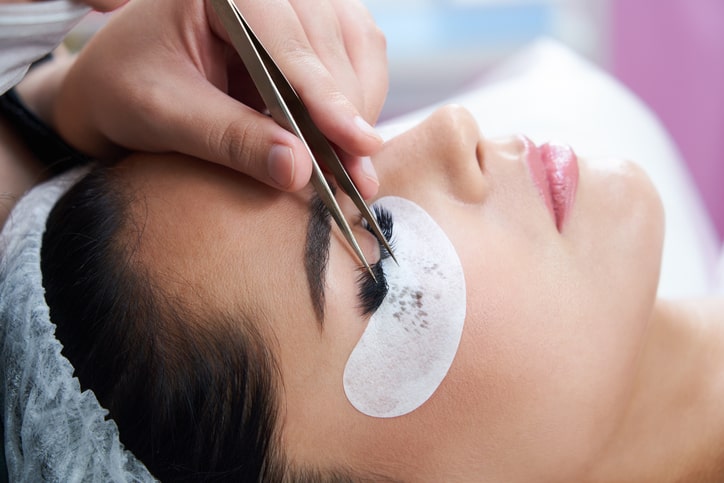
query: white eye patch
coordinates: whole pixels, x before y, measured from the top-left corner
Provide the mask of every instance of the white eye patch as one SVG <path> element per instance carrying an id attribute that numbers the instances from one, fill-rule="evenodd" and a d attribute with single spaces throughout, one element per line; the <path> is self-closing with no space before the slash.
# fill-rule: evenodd
<path id="1" fill-rule="evenodd" d="M 395 254 L 399 262 L 399 266 L 391 259 L 384 260 L 383 265 L 390 291 L 382 304 L 372 316 L 363 334 L 350 355 L 345 368 L 343 380 L 346 395 L 351 404 L 362 413 L 373 417 L 386 418 L 400 416 L 415 410 L 428 400 L 437 389 L 446 375 L 458 350 L 466 313 L 466 295 L 463 269 L 454 247 L 441 228 L 426 211 L 411 201 L 397 197 L 385 197 L 376 202 L 391 212 L 394 222 Z"/>

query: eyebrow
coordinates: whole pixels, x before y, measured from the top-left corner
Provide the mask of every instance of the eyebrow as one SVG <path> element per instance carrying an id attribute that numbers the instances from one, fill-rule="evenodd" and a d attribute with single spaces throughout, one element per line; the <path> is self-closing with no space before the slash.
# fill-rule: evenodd
<path id="1" fill-rule="evenodd" d="M 305 249 L 305 269 L 314 308 L 320 327 L 323 328 L 325 299 L 325 283 L 329 254 L 331 227 L 331 214 L 319 196 L 315 194 L 309 201 L 309 211 L 310 215 L 307 230 Z"/>

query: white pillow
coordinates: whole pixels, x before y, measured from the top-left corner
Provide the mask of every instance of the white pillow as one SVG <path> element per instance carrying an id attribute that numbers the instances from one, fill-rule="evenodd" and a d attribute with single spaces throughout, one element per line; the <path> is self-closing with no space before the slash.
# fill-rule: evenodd
<path id="1" fill-rule="evenodd" d="M 559 140 L 571 144 L 581 157 L 622 157 L 636 162 L 646 170 L 662 197 L 666 214 L 666 234 L 659 294 L 666 297 L 709 294 L 717 289 L 717 265 L 720 249 L 715 231 L 688 171 L 671 139 L 653 113 L 628 90 L 606 73 L 559 43 L 542 38 L 482 78 L 472 90 L 446 101 L 463 105 L 473 112 L 485 136 L 492 136 L 524 133 L 535 141 Z M 436 106 L 432 106 L 384 123 L 381 127 L 383 135 L 388 138 L 424 119 Z M 724 274 L 724 259 L 721 270 Z"/>

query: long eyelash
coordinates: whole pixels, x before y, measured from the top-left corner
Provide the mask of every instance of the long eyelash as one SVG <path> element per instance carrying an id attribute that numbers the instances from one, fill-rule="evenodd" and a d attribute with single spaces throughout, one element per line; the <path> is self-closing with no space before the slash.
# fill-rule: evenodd
<path id="1" fill-rule="evenodd" d="M 390 253 L 383 244 L 380 243 L 380 260 L 371 266 L 375 279 L 366 271 L 361 271 L 358 280 L 360 306 L 365 316 L 370 315 L 376 311 L 382 303 L 386 296 L 389 289 L 382 264 L 382 261 L 390 257 Z M 373 213 L 380 227 L 382 233 L 388 241 L 394 251 L 394 224 L 392 216 L 390 212 L 382 207 L 378 206 L 372 206 Z M 368 231 L 372 232 L 370 227 L 365 222 L 365 227 Z"/>

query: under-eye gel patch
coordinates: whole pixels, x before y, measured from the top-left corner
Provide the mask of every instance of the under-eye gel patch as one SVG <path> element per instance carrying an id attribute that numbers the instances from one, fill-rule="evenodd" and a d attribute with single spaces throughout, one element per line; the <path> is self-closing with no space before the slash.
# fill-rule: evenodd
<path id="1" fill-rule="evenodd" d="M 346 396 L 353 406 L 366 415 L 383 418 L 400 416 L 415 410 L 431 397 L 447 374 L 458 348 L 466 315 L 466 295 L 463 269 L 454 247 L 441 228 L 426 211 L 411 201 L 397 197 L 385 197 L 376 202 L 391 212 L 394 222 L 395 252 L 399 266 L 390 257 L 382 262 L 389 286 L 389 292 L 382 304 L 372 316 L 362 336 L 350 355 L 345 368 L 343 380 Z"/>

